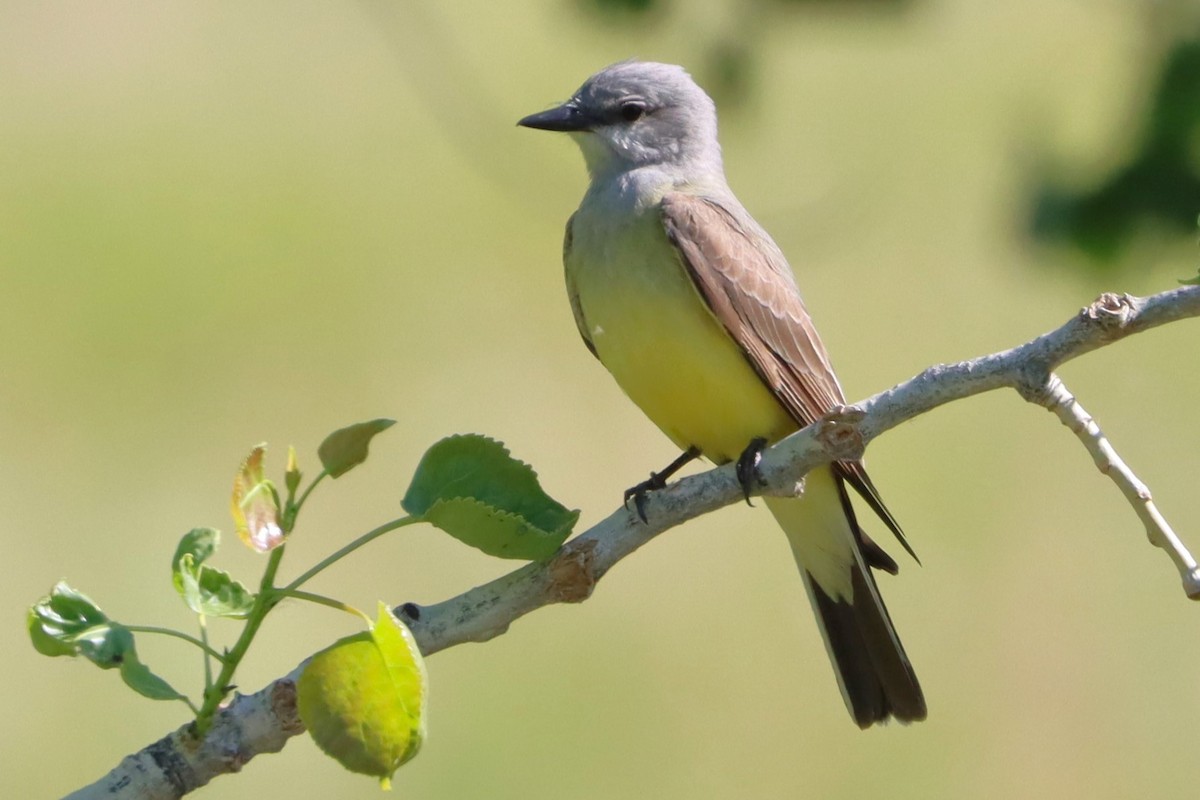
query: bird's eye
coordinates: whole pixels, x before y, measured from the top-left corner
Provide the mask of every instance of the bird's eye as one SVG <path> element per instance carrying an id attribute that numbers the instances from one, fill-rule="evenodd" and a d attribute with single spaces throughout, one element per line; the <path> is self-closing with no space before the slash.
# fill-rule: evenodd
<path id="1" fill-rule="evenodd" d="M 641 118 L 646 111 L 646 106 L 642 103 L 638 101 L 627 101 L 621 104 L 620 111 L 621 118 L 627 122 L 633 122 Z"/>

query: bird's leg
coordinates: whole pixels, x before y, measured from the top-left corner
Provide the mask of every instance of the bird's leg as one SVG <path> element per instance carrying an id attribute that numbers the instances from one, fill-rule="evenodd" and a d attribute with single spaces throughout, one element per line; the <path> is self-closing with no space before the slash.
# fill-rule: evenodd
<path id="1" fill-rule="evenodd" d="M 637 513 L 643 523 L 647 522 L 644 506 L 646 496 L 649 492 L 664 488 L 668 479 L 688 463 L 702 455 L 697 447 L 691 446 L 660 472 L 651 472 L 650 478 L 624 491 L 624 504 L 628 505 L 630 498 L 634 499 L 634 505 Z"/>
<path id="2" fill-rule="evenodd" d="M 748 505 L 753 506 L 750 499 L 752 490 L 765 483 L 759 470 L 763 450 L 767 444 L 767 438 L 757 437 L 752 440 L 736 461 L 736 474 L 743 491 L 745 499 Z"/>

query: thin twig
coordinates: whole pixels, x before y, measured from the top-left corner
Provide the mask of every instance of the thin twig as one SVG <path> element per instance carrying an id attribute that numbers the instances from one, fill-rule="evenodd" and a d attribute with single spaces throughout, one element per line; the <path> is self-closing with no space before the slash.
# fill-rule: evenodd
<path id="1" fill-rule="evenodd" d="M 1057 375 L 1052 374 L 1046 383 L 1044 395 L 1039 403 L 1055 413 L 1066 427 L 1073 431 L 1092 456 L 1100 472 L 1108 476 L 1118 487 L 1144 524 L 1150 542 L 1166 551 L 1179 571 L 1185 592 L 1191 599 L 1200 599 L 1200 571 L 1195 560 L 1154 504 L 1150 490 L 1131 470 L 1104 435 L 1095 419 L 1087 413 Z"/>

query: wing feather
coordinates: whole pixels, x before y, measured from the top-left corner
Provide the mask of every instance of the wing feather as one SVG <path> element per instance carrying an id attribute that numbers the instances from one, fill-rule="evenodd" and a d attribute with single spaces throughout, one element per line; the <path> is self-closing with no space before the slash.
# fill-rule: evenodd
<path id="1" fill-rule="evenodd" d="M 578 291 L 573 279 L 571 270 L 565 269 L 565 278 L 568 297 L 577 328 L 586 347 L 595 357 L 599 358 L 598 354 L 589 334 L 589 328 L 583 313 Z M 575 213 L 567 221 L 564 237 L 563 248 L 563 258 L 564 268 L 568 261 L 569 256 L 573 243 L 573 224 L 575 220 Z"/>
<path id="2" fill-rule="evenodd" d="M 845 396 L 833 371 L 828 355 L 795 284 L 791 271 L 779 248 L 736 202 L 724 203 L 715 198 L 671 192 L 661 201 L 664 227 L 700 295 L 760 376 L 801 427 L 812 423 L 834 407 L 845 403 Z M 910 553 L 916 557 L 860 462 L 838 462 L 835 466 L 839 474 L 852 485 Z"/>

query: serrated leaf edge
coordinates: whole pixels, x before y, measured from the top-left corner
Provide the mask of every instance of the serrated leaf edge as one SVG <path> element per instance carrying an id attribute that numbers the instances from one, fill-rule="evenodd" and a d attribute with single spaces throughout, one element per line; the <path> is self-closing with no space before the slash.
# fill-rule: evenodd
<path id="1" fill-rule="evenodd" d="M 565 531 L 548 531 L 534 524 L 519 514 L 495 507 L 477 498 L 466 496 L 460 496 L 452 498 L 441 498 L 434 502 L 420 519 L 436 527 L 464 544 L 494 557 L 521 560 L 539 561 L 547 559 L 563 545 L 578 517 L 578 512 L 572 512 L 573 518 L 571 524 L 567 526 Z M 498 551 L 494 548 L 486 549 L 473 542 L 465 541 L 454 532 L 441 527 L 430 517 L 436 509 L 457 502 L 464 502 L 487 510 L 497 517 L 518 522 L 534 534 L 537 541 L 554 541 L 554 548 L 547 548 L 547 553 L 531 557 L 525 554 L 514 555 L 509 548 Z"/>

